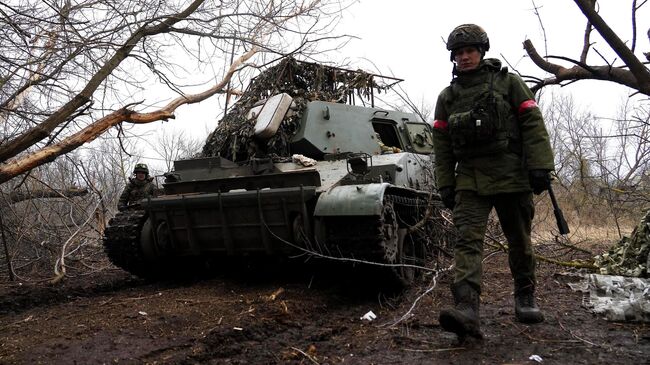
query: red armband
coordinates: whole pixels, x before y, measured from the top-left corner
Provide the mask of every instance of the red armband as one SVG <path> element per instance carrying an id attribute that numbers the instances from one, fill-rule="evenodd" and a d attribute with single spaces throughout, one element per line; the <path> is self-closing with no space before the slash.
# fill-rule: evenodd
<path id="1" fill-rule="evenodd" d="M 518 109 L 518 115 L 520 115 L 530 109 L 538 107 L 538 106 L 535 100 L 529 99 L 524 101 L 520 104 L 520 105 Z"/>
<path id="2" fill-rule="evenodd" d="M 447 130 L 448 128 L 448 123 L 447 121 L 439 120 L 435 120 L 433 126 L 436 129 L 440 129 Z"/>

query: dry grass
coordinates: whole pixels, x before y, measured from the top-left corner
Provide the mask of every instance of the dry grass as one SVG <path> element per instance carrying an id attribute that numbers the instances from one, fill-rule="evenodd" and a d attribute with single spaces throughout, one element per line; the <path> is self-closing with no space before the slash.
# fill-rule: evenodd
<path id="1" fill-rule="evenodd" d="M 571 208 L 571 204 L 560 199 L 559 203 L 563 210 L 564 216 L 570 228 L 570 234 L 561 238 L 563 242 L 600 255 L 602 250 L 615 244 L 624 236 L 629 236 L 636 225 L 640 215 L 634 218 L 635 212 L 628 212 L 627 216 L 618 220 L 618 227 L 614 219 L 608 218 L 607 212 L 600 208 L 586 209 L 589 207 L 583 207 L 579 211 Z M 560 239 L 552 206 L 548 197 L 536 198 L 536 212 L 533 224 L 533 243 L 542 244 L 549 242 L 556 242 Z"/>

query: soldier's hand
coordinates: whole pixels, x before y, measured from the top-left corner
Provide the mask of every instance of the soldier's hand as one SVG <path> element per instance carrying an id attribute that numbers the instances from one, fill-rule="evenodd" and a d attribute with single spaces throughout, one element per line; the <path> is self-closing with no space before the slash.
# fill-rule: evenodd
<path id="1" fill-rule="evenodd" d="M 538 170 L 529 170 L 529 181 L 534 194 L 539 195 L 544 191 L 549 189 L 551 183 L 551 179 L 550 172 L 547 170 L 536 169 Z"/>
<path id="2" fill-rule="evenodd" d="M 453 209 L 455 205 L 455 191 L 454 187 L 444 187 L 438 190 L 441 197 L 441 199 L 444 205 L 447 209 L 453 210 Z"/>

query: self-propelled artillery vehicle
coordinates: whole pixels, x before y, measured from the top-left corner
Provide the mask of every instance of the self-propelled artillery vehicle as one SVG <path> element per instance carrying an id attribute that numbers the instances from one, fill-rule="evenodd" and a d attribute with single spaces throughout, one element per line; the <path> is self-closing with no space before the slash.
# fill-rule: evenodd
<path id="1" fill-rule="evenodd" d="M 403 283 L 410 283 L 417 274 L 415 267 L 424 263 L 426 252 L 425 239 L 428 210 L 436 204 L 431 164 L 432 142 L 431 127 L 414 114 L 322 101 L 310 101 L 303 109 L 299 127 L 289 143 L 292 158 L 282 160 L 263 157 L 253 158 L 245 163 L 236 163 L 219 156 L 175 161 L 174 170 L 165 174 L 164 194 L 141 202 L 136 208 L 118 212 L 105 231 L 104 248 L 114 264 L 138 276 L 151 277 L 169 270 L 168 262 L 209 258 L 272 256 L 288 257 L 303 253 L 324 257 L 381 263 Z M 249 112 L 250 123 L 255 123 L 255 139 L 262 141 L 275 133 L 279 124 L 292 110 L 292 97 L 280 93 Z"/>

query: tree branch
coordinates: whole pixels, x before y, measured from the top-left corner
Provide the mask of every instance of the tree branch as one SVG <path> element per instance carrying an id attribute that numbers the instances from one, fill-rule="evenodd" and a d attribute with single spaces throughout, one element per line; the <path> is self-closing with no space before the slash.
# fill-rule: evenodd
<path id="1" fill-rule="evenodd" d="M 636 79 L 639 86 L 636 89 L 646 95 L 650 95 L 650 72 L 615 33 L 595 10 L 591 4 L 593 0 L 574 0 L 580 9 L 590 22 L 628 67 Z"/>
<path id="2" fill-rule="evenodd" d="M 128 56 L 141 39 L 153 35 L 167 32 L 173 25 L 190 16 L 205 0 L 194 0 L 188 7 L 179 13 L 170 15 L 158 24 L 152 26 L 147 23 L 136 30 L 127 40 L 87 83 L 83 90 L 42 122 L 26 131 L 20 136 L 4 145 L 0 150 L 0 162 L 17 155 L 49 135 L 53 130 L 80 107 L 90 101 L 93 94 L 104 81 Z"/>
<path id="3" fill-rule="evenodd" d="M 591 32 L 593 29 L 593 27 L 590 21 L 588 19 L 586 26 L 585 32 L 584 34 L 583 49 L 580 56 L 580 61 L 584 63 L 588 62 L 587 61 L 587 58 L 588 52 L 591 46 L 590 40 L 590 36 Z M 595 7 L 595 0 L 588 0 L 592 3 L 592 7 Z"/>
<path id="4" fill-rule="evenodd" d="M 174 111 L 182 105 L 200 102 L 216 94 L 224 89 L 235 72 L 239 70 L 243 64 L 258 52 L 258 48 L 254 47 L 235 61 L 230 67 L 223 79 L 211 88 L 201 93 L 178 97 L 162 108 L 154 112 L 140 113 L 132 111 L 125 107 L 111 113 L 93 123 L 58 143 L 45 147 L 40 150 L 12 160 L 0 166 L 0 184 L 5 182 L 14 177 L 53 160 L 60 155 L 67 153 L 88 142 L 93 140 L 110 128 L 124 122 L 139 124 L 145 124 L 161 120 L 174 119 Z"/>
<path id="5" fill-rule="evenodd" d="M 14 204 L 26 200 L 36 199 L 53 198 L 69 197 L 82 196 L 87 194 L 88 190 L 85 188 L 80 188 L 72 187 L 64 190 L 56 189 L 57 190 L 47 189 L 37 190 L 28 192 L 20 191 L 15 191 L 11 192 L 8 196 L 8 204 Z"/>
<path id="6" fill-rule="evenodd" d="M 640 90 L 639 84 L 634 74 L 628 70 L 606 66 L 591 66 L 583 65 L 588 67 L 588 69 L 579 65 L 581 62 L 563 58 L 576 64 L 574 67 L 568 68 L 550 62 L 540 56 L 530 40 L 525 40 L 523 45 L 526 52 L 534 63 L 541 69 L 554 75 L 554 77 L 545 79 L 535 85 L 531 88 L 534 92 L 546 85 L 562 83 L 562 81 L 591 79 L 612 81 L 629 87 L 636 90 Z M 647 95 L 650 95 L 650 89 L 648 89 Z"/>

